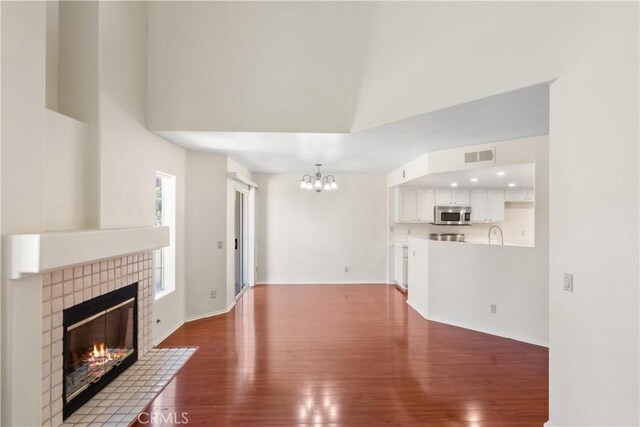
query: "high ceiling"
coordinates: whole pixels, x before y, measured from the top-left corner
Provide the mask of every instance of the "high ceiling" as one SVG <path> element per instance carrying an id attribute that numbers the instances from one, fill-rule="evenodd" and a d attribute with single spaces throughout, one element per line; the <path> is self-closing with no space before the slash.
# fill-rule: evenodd
<path id="1" fill-rule="evenodd" d="M 327 173 L 385 173 L 424 153 L 463 146 L 547 134 L 549 129 L 549 89 L 547 84 L 541 84 L 424 114 L 353 133 L 301 133 L 160 131 L 158 135 L 183 147 L 194 150 L 226 154 L 255 173 L 300 173 L 312 170 L 314 163 L 322 163 Z"/>

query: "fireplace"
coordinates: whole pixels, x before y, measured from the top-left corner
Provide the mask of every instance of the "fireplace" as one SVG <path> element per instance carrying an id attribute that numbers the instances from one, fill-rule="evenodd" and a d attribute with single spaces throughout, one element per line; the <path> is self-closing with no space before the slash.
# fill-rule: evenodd
<path id="1" fill-rule="evenodd" d="M 110 292 L 69 308 L 63 311 L 63 418 L 67 418 L 137 360 L 138 354 L 138 300 L 138 283 Z"/>

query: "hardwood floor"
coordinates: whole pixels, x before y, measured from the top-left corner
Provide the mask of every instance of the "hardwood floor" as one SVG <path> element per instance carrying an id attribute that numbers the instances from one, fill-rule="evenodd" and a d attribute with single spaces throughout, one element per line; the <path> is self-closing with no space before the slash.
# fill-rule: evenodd
<path id="1" fill-rule="evenodd" d="M 425 320 L 404 303 L 406 296 L 389 285 L 304 285 L 300 286 L 261 286 L 248 290 L 230 313 L 186 324 L 163 342 L 162 346 L 200 346 L 199 350 L 156 399 L 147 410 L 156 413 L 188 413 L 189 426 L 293 426 L 302 425 L 325 426 L 532 426 L 541 427 L 547 420 L 548 349 Z"/>

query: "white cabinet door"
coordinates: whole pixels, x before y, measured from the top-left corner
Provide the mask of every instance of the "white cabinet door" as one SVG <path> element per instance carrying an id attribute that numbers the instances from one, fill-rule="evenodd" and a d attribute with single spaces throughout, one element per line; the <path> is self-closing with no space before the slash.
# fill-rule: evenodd
<path id="1" fill-rule="evenodd" d="M 506 202 L 530 202 L 534 201 L 534 189 L 522 189 L 520 190 L 506 190 Z"/>
<path id="2" fill-rule="evenodd" d="M 425 223 L 430 223 L 434 222 L 434 215 L 435 195 L 433 190 L 421 189 L 417 190 L 418 206 L 418 221 Z"/>
<path id="3" fill-rule="evenodd" d="M 436 205 L 449 205 L 453 203 L 453 195 L 451 190 L 447 189 L 436 189 L 435 192 L 435 201 Z"/>
<path id="4" fill-rule="evenodd" d="M 488 190 L 488 195 L 487 212 L 488 222 L 503 222 L 505 218 L 505 191 L 501 190 Z"/>
<path id="5" fill-rule="evenodd" d="M 458 205 L 469 205 L 470 203 L 470 195 L 468 190 L 454 190 L 453 193 L 453 200 L 454 198 L 453 204 Z"/>
<path id="6" fill-rule="evenodd" d="M 405 286 L 406 279 L 406 273 L 404 263 L 404 247 L 400 244 L 396 243 L 394 246 L 394 280 L 399 284 Z"/>
<path id="7" fill-rule="evenodd" d="M 472 213 L 471 218 L 472 222 L 482 223 L 487 221 L 488 201 L 488 192 L 485 190 L 475 190 L 471 192 L 471 201 Z"/>
<path id="8" fill-rule="evenodd" d="M 398 222 L 416 222 L 418 217 L 417 214 L 418 204 L 417 195 L 417 191 L 413 189 L 399 189 L 399 200 L 398 207 L 399 211 L 397 216 Z"/>

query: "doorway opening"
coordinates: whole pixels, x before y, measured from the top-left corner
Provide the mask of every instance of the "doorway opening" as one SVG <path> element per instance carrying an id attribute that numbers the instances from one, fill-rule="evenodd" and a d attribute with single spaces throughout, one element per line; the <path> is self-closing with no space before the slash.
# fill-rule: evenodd
<path id="1" fill-rule="evenodd" d="M 250 282 L 249 271 L 249 256 L 250 250 L 249 227 L 249 193 L 236 189 L 235 196 L 235 225 L 234 229 L 235 237 L 235 297 L 238 298 L 241 293 L 246 289 Z"/>

